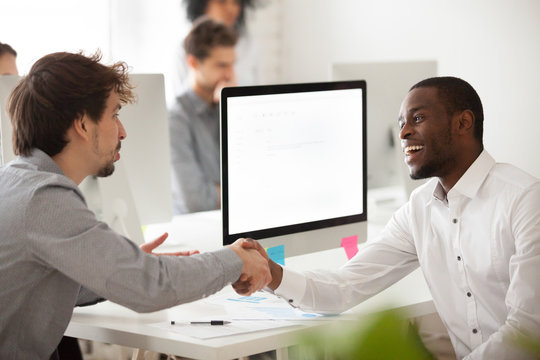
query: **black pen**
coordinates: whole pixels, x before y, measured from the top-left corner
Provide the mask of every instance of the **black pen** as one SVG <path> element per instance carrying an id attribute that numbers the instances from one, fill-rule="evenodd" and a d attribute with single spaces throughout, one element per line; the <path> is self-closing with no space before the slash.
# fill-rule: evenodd
<path id="1" fill-rule="evenodd" d="M 219 325 L 223 325 L 231 323 L 230 321 L 216 320 L 212 320 L 210 321 L 191 321 L 190 324 L 200 324 Z"/>
<path id="2" fill-rule="evenodd" d="M 199 325 L 197 324 L 215 325 L 223 325 L 231 323 L 230 321 L 218 320 L 213 320 L 209 321 L 191 321 L 190 324 Z M 175 321 L 171 321 L 171 325 L 175 325 Z"/>

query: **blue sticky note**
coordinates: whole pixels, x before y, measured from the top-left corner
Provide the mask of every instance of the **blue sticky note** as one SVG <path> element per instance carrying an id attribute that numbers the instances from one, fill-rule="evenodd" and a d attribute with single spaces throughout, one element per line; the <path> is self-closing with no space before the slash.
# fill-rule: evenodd
<path id="1" fill-rule="evenodd" d="M 267 252 L 270 259 L 277 263 L 281 265 L 285 265 L 284 246 L 285 245 L 280 245 L 272 247 L 266 249 Z"/>

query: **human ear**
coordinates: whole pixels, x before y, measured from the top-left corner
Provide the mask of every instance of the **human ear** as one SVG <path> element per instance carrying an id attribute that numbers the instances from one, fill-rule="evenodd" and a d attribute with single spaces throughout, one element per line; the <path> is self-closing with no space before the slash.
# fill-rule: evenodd
<path id="1" fill-rule="evenodd" d="M 84 139 L 84 140 L 88 140 L 89 138 L 89 120 L 87 116 L 88 115 L 79 115 L 74 121 L 72 125 L 72 127 L 76 135 Z"/>
<path id="2" fill-rule="evenodd" d="M 473 112 L 470 110 L 463 110 L 459 115 L 458 130 L 462 133 L 464 133 L 469 132 L 474 130 L 475 117 Z"/>
<path id="3" fill-rule="evenodd" d="M 196 71 L 199 66 L 199 61 L 194 55 L 190 54 L 188 54 L 186 58 L 187 63 L 189 67 L 190 68 Z"/>

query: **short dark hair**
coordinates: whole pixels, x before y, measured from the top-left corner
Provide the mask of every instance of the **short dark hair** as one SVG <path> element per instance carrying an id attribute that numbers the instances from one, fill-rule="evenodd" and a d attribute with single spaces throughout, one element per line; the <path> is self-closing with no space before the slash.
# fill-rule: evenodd
<path id="1" fill-rule="evenodd" d="M 422 87 L 436 87 L 439 95 L 445 104 L 448 113 L 452 115 L 459 111 L 470 110 L 474 115 L 475 120 L 474 129 L 474 136 L 482 145 L 483 133 L 483 124 L 484 118 L 482 102 L 479 96 L 472 86 L 466 81 L 456 77 L 449 77 L 435 77 L 426 79 L 412 86 L 410 90 Z"/>
<path id="2" fill-rule="evenodd" d="M 126 63 L 118 62 L 110 66 L 100 65 L 101 56 L 99 52 L 88 57 L 78 53 L 57 52 L 47 55 L 38 60 L 32 67 L 28 75 L 22 78 L 9 97 L 8 110 L 13 127 L 13 147 L 16 155 L 28 156 L 33 148 L 37 148 L 52 156 L 60 153 L 67 144 L 66 133 L 76 119 L 86 114 L 93 122 L 98 122 L 106 108 L 106 102 L 112 91 L 118 93 L 122 103 L 134 102 L 132 87 L 129 82 Z"/>
<path id="3" fill-rule="evenodd" d="M 221 23 L 204 16 L 196 21 L 184 41 L 184 47 L 186 54 L 195 56 L 197 59 L 202 60 L 209 56 L 211 51 L 218 46 L 231 47 L 235 47 L 238 37 L 236 31 Z"/>
<path id="4" fill-rule="evenodd" d="M 205 15 L 208 4 L 210 0 L 183 0 L 183 2 L 186 7 L 186 14 L 188 19 L 193 22 L 203 15 Z M 245 26 L 245 12 L 246 8 L 251 7 L 255 7 L 257 0 L 240 0 L 240 13 L 236 22 L 235 27 L 237 31 L 242 32 Z"/>
<path id="5" fill-rule="evenodd" d="M 1 43 L 0 41 L 0 56 L 1 56 L 7 53 L 10 54 L 11 54 L 16 57 L 17 56 L 17 52 L 9 45 L 5 43 Z"/>

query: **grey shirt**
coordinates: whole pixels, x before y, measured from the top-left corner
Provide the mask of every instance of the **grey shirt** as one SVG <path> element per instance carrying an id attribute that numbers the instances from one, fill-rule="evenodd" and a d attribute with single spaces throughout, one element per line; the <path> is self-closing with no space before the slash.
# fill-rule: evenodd
<path id="1" fill-rule="evenodd" d="M 70 320 L 74 306 L 78 303 L 95 301 L 97 297 L 105 298 L 139 312 L 154 311 L 202 298 L 237 280 L 241 273 L 242 263 L 233 251 L 227 248 L 213 252 L 187 257 L 158 256 L 146 254 L 128 239 L 116 233 L 105 224 L 96 220 L 75 183 L 65 176 L 53 160 L 40 150 L 34 150 L 31 157 L 19 158 L 0 169 L 0 359 L 48 359 L 58 344 Z"/>
<path id="2" fill-rule="evenodd" d="M 219 193 L 217 187 L 220 183 L 219 112 L 218 105 L 210 106 L 191 89 L 188 89 L 178 97 L 175 105 L 169 113 L 169 123 L 171 151 L 173 200 L 175 214 L 180 214 L 217 209 L 219 202 Z"/>

